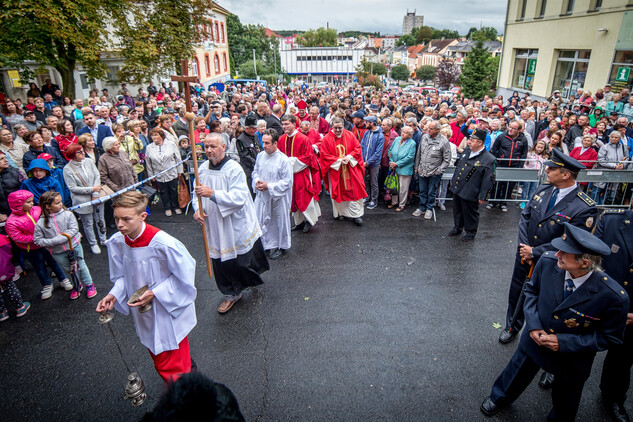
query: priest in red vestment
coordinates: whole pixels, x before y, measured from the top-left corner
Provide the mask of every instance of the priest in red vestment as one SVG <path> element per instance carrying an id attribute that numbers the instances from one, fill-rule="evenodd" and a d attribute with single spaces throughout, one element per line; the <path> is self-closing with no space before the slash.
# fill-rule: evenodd
<path id="1" fill-rule="evenodd" d="M 307 112 L 307 104 L 304 100 L 300 100 L 297 104 L 298 112 L 295 116 L 296 118 L 296 127 L 299 128 L 299 126 L 302 121 L 309 120 L 310 116 Z"/>
<path id="2" fill-rule="evenodd" d="M 308 120 L 301 122 L 300 127 L 300 132 L 308 138 L 313 146 L 316 146 L 315 154 L 318 154 L 318 149 L 320 145 L 322 137 L 315 130 L 311 128 L 310 123 Z"/>
<path id="3" fill-rule="evenodd" d="M 337 117 L 332 120 L 332 129 L 322 140 L 320 150 L 320 161 L 326 186 L 330 193 L 332 201 L 334 217 L 342 220 L 346 217 L 352 219 L 359 226 L 363 224 L 362 217 L 364 213 L 363 199 L 368 196 L 365 189 L 364 174 L 365 170 L 362 155 L 360 143 L 351 132 L 344 130 L 344 123 L 342 119 Z"/>
<path id="4" fill-rule="evenodd" d="M 320 112 L 318 107 L 314 106 L 315 107 L 311 107 L 309 115 L 310 117 L 308 120 L 312 129 L 315 129 L 320 136 L 325 136 L 329 131 L 329 124 L 324 118 L 320 116 Z"/>
<path id="5" fill-rule="evenodd" d="M 282 127 L 284 134 L 279 138 L 278 149 L 289 157 L 293 171 L 293 184 L 291 210 L 294 220 L 293 231 L 302 228 L 304 233 L 309 232 L 316 222 L 321 213 L 318 203 L 321 186 L 321 179 L 318 161 L 313 150 L 313 146 L 309 138 L 297 130 L 296 126 L 297 122 L 295 116 L 287 115 L 281 118 Z"/>

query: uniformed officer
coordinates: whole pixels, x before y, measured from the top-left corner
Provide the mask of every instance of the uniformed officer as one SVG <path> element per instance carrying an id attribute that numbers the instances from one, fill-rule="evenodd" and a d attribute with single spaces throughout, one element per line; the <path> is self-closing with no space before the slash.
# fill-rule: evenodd
<path id="1" fill-rule="evenodd" d="M 573 421 L 577 412 L 584 383 L 588 379 L 596 352 L 622 343 L 630 297 L 616 281 L 600 270 L 601 255 L 608 255 L 611 251 L 605 243 L 590 233 L 569 223 L 564 223 L 564 236 L 552 240 L 551 246 L 559 252 L 545 251 L 535 267 L 534 273 L 525 290 L 525 312 L 526 326 L 514 355 L 493 385 L 490 396 L 482 402 L 481 411 L 488 416 L 492 416 L 517 399 L 527 387 L 541 368 L 555 375 L 552 394 L 553 407 L 548 416 L 548 420 Z"/>
<path id="2" fill-rule="evenodd" d="M 454 227 L 447 235 L 452 237 L 460 235 L 464 229 L 466 231 L 461 240 L 465 242 L 474 240 L 477 231 L 479 219 L 479 205 L 485 203 L 488 198 L 494 182 L 494 173 L 495 157 L 484 149 L 484 143 L 488 132 L 478 129 L 470 137 L 467 142 L 468 146 L 459 158 L 455 165 L 455 170 L 451 182 L 450 190 L 453 194 L 453 205 Z"/>
<path id="3" fill-rule="evenodd" d="M 578 188 L 576 181 L 579 170 L 586 168 L 583 164 L 554 148 L 550 161 L 545 161 L 548 185 L 541 185 L 522 212 L 519 224 L 518 247 L 510 286 L 505 328 L 499 336 L 499 341 L 504 344 L 511 342 L 523 325 L 523 310 L 518 308 L 516 317 L 513 324 L 513 318 L 523 285 L 531 265 L 536 263 L 544 252 L 552 249 L 550 244 L 551 240 L 562 235 L 565 221 L 588 230 L 592 229 L 597 219 L 598 211 L 593 200 Z"/>
<path id="4" fill-rule="evenodd" d="M 606 273 L 617 281 L 629 295 L 633 297 L 633 211 L 629 210 L 618 209 L 605 211 L 597 225 L 595 235 L 603 240 L 611 250 L 611 254 L 603 259 L 603 267 Z M 603 404 L 614 420 L 619 421 L 630 421 L 624 406 L 630 382 L 630 372 L 633 365 L 633 307 L 629 306 L 623 344 L 610 348 L 604 361 L 600 387 L 602 392 Z"/>

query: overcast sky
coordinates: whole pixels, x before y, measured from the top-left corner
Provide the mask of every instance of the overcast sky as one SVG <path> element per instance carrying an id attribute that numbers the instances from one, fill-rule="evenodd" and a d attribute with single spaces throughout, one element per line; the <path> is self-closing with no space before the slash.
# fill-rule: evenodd
<path id="1" fill-rule="evenodd" d="M 372 32 L 378 31 L 382 34 L 401 35 L 403 18 L 407 10 L 411 11 L 416 10 L 416 15 L 424 15 L 424 24 L 440 29 L 456 29 L 462 35 L 468 32 L 469 27 L 494 26 L 499 32 L 503 33 L 507 0 L 453 0 L 449 2 L 429 0 L 320 0 L 309 2 L 282 0 L 217 0 L 218 4 L 239 16 L 241 23 L 261 24 L 275 30 L 304 30 L 325 27 L 328 22 L 331 28 L 335 28 L 339 31 L 356 30 Z"/>

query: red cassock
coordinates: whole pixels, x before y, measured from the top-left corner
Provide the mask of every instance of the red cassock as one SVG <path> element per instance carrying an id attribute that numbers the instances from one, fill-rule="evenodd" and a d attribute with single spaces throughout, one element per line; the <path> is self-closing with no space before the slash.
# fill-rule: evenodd
<path id="1" fill-rule="evenodd" d="M 314 129 L 310 129 L 308 133 L 303 135 L 307 136 L 310 141 L 312 145 L 317 145 L 317 147 L 320 147 L 321 139 L 319 135 Z"/>
<path id="2" fill-rule="evenodd" d="M 301 117 L 299 113 L 298 113 L 294 115 L 296 118 L 296 125 L 297 129 L 299 128 L 302 121 L 308 120 L 310 119 L 310 115 L 306 112 L 304 116 L 305 117 Z"/>
<path id="3" fill-rule="evenodd" d="M 351 131 L 344 130 L 341 138 L 336 138 L 331 130 L 321 141 L 320 154 L 320 158 L 321 166 L 323 170 L 325 183 L 333 199 L 338 203 L 345 201 L 355 201 L 367 197 L 365 188 L 364 175 L 365 172 L 360 143 Z M 340 158 L 347 156 L 350 155 L 359 163 L 355 166 L 342 164 L 339 170 L 334 170 L 330 166 Z M 330 178 L 327 177 L 328 171 Z"/>
<path id="4" fill-rule="evenodd" d="M 323 118 L 319 116 L 318 119 L 318 134 L 321 135 L 321 134 L 325 136 L 329 131 L 330 126 L 329 125 L 327 121 Z M 311 125 L 314 123 L 311 119 L 309 120 Z"/>
<path id="5" fill-rule="evenodd" d="M 317 159 L 312 148 L 312 144 L 308 138 L 300 132 L 296 132 L 294 136 L 289 137 L 285 134 L 279 138 L 278 149 L 289 157 L 295 157 L 300 161 L 308 166 L 308 167 L 294 174 L 292 198 L 291 211 L 295 212 L 299 211 L 304 212 L 312 199 L 319 200 L 319 196 L 321 189 L 321 178 Z"/>

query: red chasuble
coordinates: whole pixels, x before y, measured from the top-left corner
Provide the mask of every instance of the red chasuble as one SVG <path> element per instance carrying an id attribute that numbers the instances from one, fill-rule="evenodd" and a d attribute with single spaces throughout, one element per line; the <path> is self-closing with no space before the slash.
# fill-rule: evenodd
<path id="1" fill-rule="evenodd" d="M 345 201 L 355 201 L 367 197 L 365 187 L 364 176 L 365 170 L 362 155 L 360 143 L 351 132 L 344 130 L 341 138 L 336 138 L 332 130 L 322 139 L 320 151 L 320 160 L 324 175 L 324 179 L 326 186 L 329 190 L 332 198 L 338 203 Z M 356 159 L 358 164 L 352 167 L 351 163 L 346 165 L 342 164 L 339 170 L 335 170 L 330 167 L 335 161 L 348 155 L 350 155 Z"/>
<path id="2" fill-rule="evenodd" d="M 295 157 L 300 161 L 308 166 L 308 167 L 294 174 L 293 184 L 291 212 L 304 212 L 312 199 L 319 200 L 319 196 L 321 189 L 321 178 L 317 159 L 312 148 L 312 144 L 308 138 L 300 132 L 296 132 L 294 136 L 290 137 L 284 134 L 279 138 L 278 149 L 289 157 Z"/>

